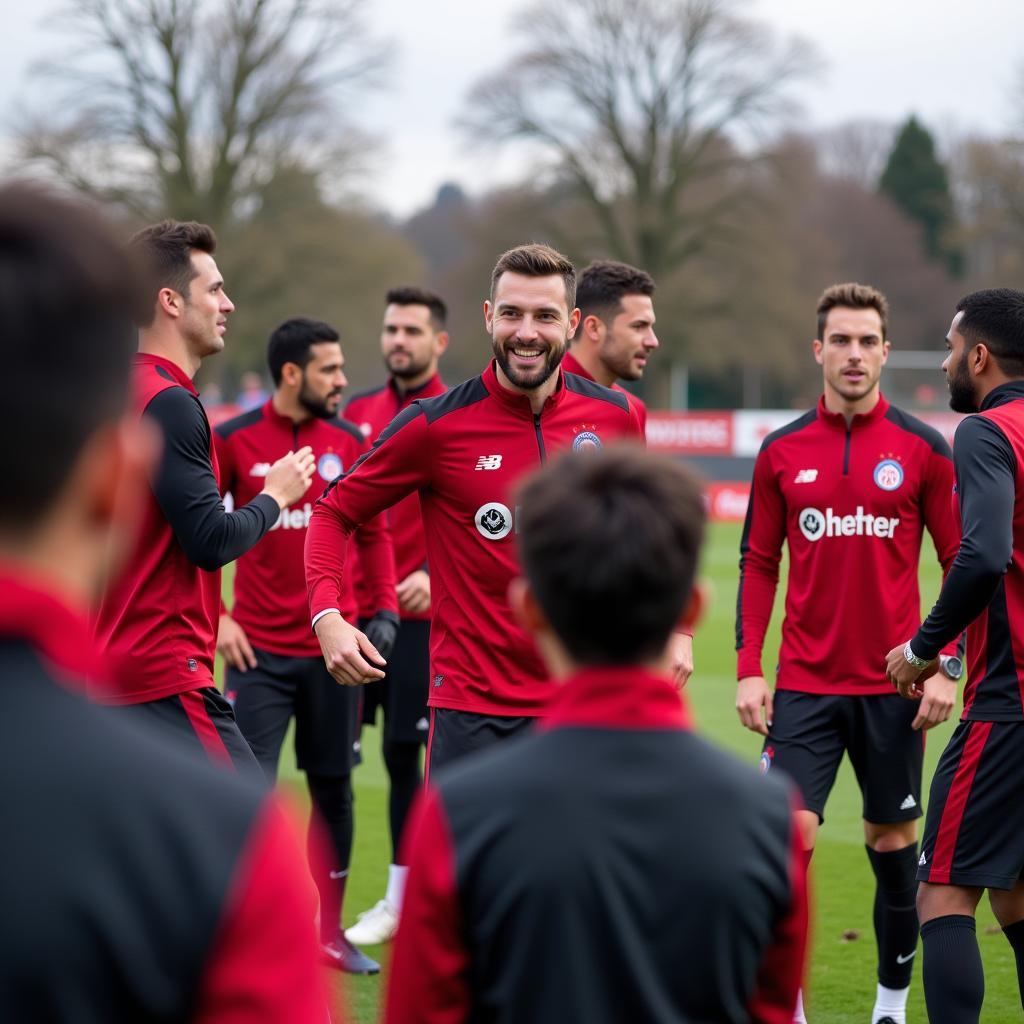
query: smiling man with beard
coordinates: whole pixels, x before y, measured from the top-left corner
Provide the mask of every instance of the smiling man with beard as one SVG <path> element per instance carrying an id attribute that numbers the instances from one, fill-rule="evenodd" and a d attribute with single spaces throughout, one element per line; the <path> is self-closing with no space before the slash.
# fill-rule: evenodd
<path id="1" fill-rule="evenodd" d="M 563 375 L 559 367 L 569 337 L 578 325 L 575 269 L 568 259 L 545 245 L 529 244 L 508 251 L 496 262 L 483 312 L 494 358 L 484 373 L 435 398 L 416 400 L 385 429 L 369 454 L 334 484 L 314 508 L 306 545 L 306 568 L 312 618 L 329 671 L 341 684 L 359 685 L 385 675 L 377 649 L 339 610 L 339 590 L 345 575 L 348 538 L 361 523 L 410 494 L 419 493 L 431 576 L 433 616 L 431 626 L 429 772 L 471 751 L 521 732 L 543 713 L 552 689 L 532 641 L 513 618 L 507 597 L 508 583 L 520 573 L 515 547 L 516 513 L 513 491 L 520 478 L 562 448 L 585 451 L 627 436 L 640 441 L 640 423 L 623 395 L 573 375 Z"/>
<path id="2" fill-rule="evenodd" d="M 329 482 L 357 461 L 368 446 L 357 426 L 336 417 L 346 380 L 338 332 L 327 323 L 297 316 L 280 324 L 270 336 L 266 358 L 276 390 L 263 406 L 218 426 L 216 434 L 222 489 L 231 492 L 237 502 L 245 502 L 261 488 L 267 468 L 283 451 L 309 446 L 316 461 L 316 473 L 304 495 L 283 512 L 263 542 L 239 560 L 234 580 L 235 602 L 231 614 L 221 614 L 218 647 L 226 662 L 225 694 L 232 703 L 239 726 L 270 782 L 276 778 L 278 757 L 290 719 L 294 716 L 297 764 L 305 772 L 314 808 L 330 839 L 330 856 L 324 856 L 318 842 L 310 842 L 311 868 L 321 899 L 321 942 L 325 957 L 339 969 L 352 973 L 375 973 L 380 967 L 346 940 L 339 927 L 353 836 L 351 773 L 358 727 L 359 691 L 338 686 L 326 671 L 308 621 L 302 559 L 306 530 L 313 504 Z M 361 564 L 374 611 L 365 630 L 380 650 L 389 654 L 398 626 L 391 539 L 383 519 L 371 519 L 355 534 Z M 355 593 L 349 584 L 341 595 L 346 615 L 355 615 Z"/>

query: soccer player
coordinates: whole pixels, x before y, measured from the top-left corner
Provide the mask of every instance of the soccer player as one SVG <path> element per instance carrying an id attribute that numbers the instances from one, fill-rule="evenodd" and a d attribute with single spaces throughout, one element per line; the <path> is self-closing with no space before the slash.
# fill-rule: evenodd
<path id="1" fill-rule="evenodd" d="M 291 451 L 268 467 L 261 491 L 249 504 L 227 514 L 219 496 L 217 462 L 209 423 L 192 381 L 203 359 L 222 351 L 228 315 L 234 310 L 213 255 L 217 243 L 213 231 L 202 223 L 165 221 L 141 230 L 131 241 L 132 256 L 145 268 L 150 304 L 140 318 L 139 351 L 134 366 L 132 389 L 134 411 L 160 429 L 164 445 L 131 559 L 105 593 L 96 620 L 96 634 L 115 675 L 114 685 L 98 695 L 108 703 L 128 706 L 137 720 L 160 720 L 162 727 L 188 736 L 196 749 L 225 767 L 259 773 L 253 754 L 237 729 L 230 706 L 214 685 L 213 666 L 220 605 L 220 567 L 248 551 L 276 522 L 281 511 L 305 495 L 316 467 L 309 447 Z"/>
<path id="2" fill-rule="evenodd" d="M 579 326 L 563 363 L 563 371 L 577 374 L 624 392 L 639 415 L 642 427 L 646 427 L 647 410 L 642 401 L 619 385 L 619 380 L 636 381 L 642 378 L 647 361 L 660 343 L 654 331 L 655 317 L 653 305 L 654 281 L 646 272 L 621 262 L 610 260 L 598 260 L 588 265 L 580 275 L 577 292 L 577 303 L 581 313 Z"/>
<path id="3" fill-rule="evenodd" d="M 430 588 L 419 496 L 411 493 L 387 512 L 395 551 L 401 626 L 384 679 L 364 686 L 363 722 L 373 724 L 379 706 L 384 718 L 382 751 L 389 782 L 389 818 L 392 852 L 385 895 L 345 933 L 355 945 L 382 943 L 394 937 L 400 913 L 406 872 L 402 852 L 402 834 L 412 800 L 421 783 L 420 758 L 428 727 Z M 382 353 L 389 376 L 384 386 L 354 397 L 346 405 L 346 415 L 371 438 L 376 438 L 392 419 L 415 400 L 435 397 L 446 390 L 438 372 L 438 361 L 448 344 L 446 304 L 437 295 L 416 287 L 400 287 L 387 292 L 381 340 Z M 360 619 L 364 621 L 374 612 L 360 580 Z"/>
<path id="4" fill-rule="evenodd" d="M 407 495 L 420 493 L 432 590 L 429 771 L 471 751 L 521 732 L 541 713 L 552 689 L 530 638 L 513 622 L 507 599 L 508 584 L 519 572 L 514 543 L 518 510 L 511 491 L 522 475 L 565 447 L 586 453 L 622 436 L 640 439 L 639 421 L 622 394 L 559 370 L 568 337 L 576 329 L 575 270 L 569 260 L 545 245 L 518 246 L 502 255 L 494 268 L 484 318 L 495 357 L 484 373 L 435 398 L 415 401 L 393 421 L 355 468 L 337 480 L 315 507 L 306 541 L 306 568 L 312 618 L 329 670 L 339 682 L 354 686 L 383 676 L 373 644 L 338 612 L 339 577 L 343 576 L 348 535 L 361 523 Z"/>
<path id="5" fill-rule="evenodd" d="M 943 364 L 953 410 L 972 414 L 957 427 L 954 443 L 956 492 L 963 538 L 936 605 L 912 638 L 888 652 L 886 670 L 902 695 L 917 701 L 944 645 L 967 629 L 967 676 L 961 720 L 941 757 L 933 777 L 918 872 L 924 987 L 929 1019 L 936 1024 L 977 1024 L 984 997 L 984 977 L 975 928 L 975 912 L 984 889 L 1014 954 L 1024 1004 L 1024 674 L 1019 657 L 1020 616 L 1024 607 L 1024 380 L 1024 292 L 1005 288 L 974 292 L 960 301 L 947 338 L 949 353 Z"/>
<path id="6" fill-rule="evenodd" d="M 0 929 L 0 1020 L 78 1024 L 92 1021 L 239 1022 L 269 1021 L 322 1024 L 327 1015 L 312 924 L 314 899 L 297 840 L 280 809 L 262 789 L 219 771 L 154 731 L 85 701 L 86 679 L 104 673 L 108 664 L 92 642 L 87 610 L 138 527 L 156 440 L 136 416 L 125 416 L 133 347 L 133 267 L 104 224 L 82 207 L 23 185 L 0 188 L 0 352 L 12 385 L 4 401 L 5 426 L 0 452 L 0 761 L 6 782 L 0 795 L 4 835 L 0 856 L 4 893 Z"/>
<path id="7" fill-rule="evenodd" d="M 856 283 L 830 286 L 819 299 L 814 354 L 823 371 L 824 393 L 816 408 L 766 438 L 756 459 L 750 503 L 742 537 L 736 637 L 739 682 L 735 707 L 744 726 L 765 736 L 762 770 L 782 769 L 798 783 L 805 809 L 800 814 L 807 849 L 811 851 L 844 750 L 849 753 L 862 793 L 865 844 L 876 882 L 874 921 L 878 950 L 878 984 L 871 1022 L 903 1022 L 918 933 L 914 903 L 924 730 L 949 718 L 961 669 L 954 637 L 946 647 L 940 669 L 927 680 L 919 706 L 899 701 L 880 671 L 885 652 L 919 623 L 918 570 L 923 530 L 929 531 L 944 570 L 951 564 L 960 537 L 949 506 L 953 477 L 950 449 L 938 433 L 885 401 L 878 382 L 889 351 L 887 301 L 879 291 Z M 762 670 L 762 647 L 776 591 L 783 542 L 790 556 L 782 639 L 774 698 Z"/>
<path id="8" fill-rule="evenodd" d="M 218 647 L 226 662 L 225 695 L 233 705 L 238 726 L 271 783 L 275 780 L 280 749 L 290 720 L 294 715 L 297 764 L 305 773 L 316 816 L 311 824 L 310 863 L 321 901 L 320 924 L 323 953 L 337 968 L 352 973 L 377 973 L 379 965 L 356 949 L 339 931 L 353 835 L 351 773 L 358 727 L 360 691 L 340 686 L 329 676 L 309 625 L 302 560 L 306 529 L 314 503 L 328 483 L 358 459 L 368 446 L 357 427 L 336 417 L 346 379 L 339 335 L 331 325 L 301 316 L 284 321 L 270 335 L 266 359 L 276 389 L 263 406 L 219 425 L 215 434 L 222 489 L 232 493 L 237 504 L 252 501 L 262 488 L 268 467 L 289 450 L 308 446 L 316 460 L 317 472 L 304 496 L 284 511 L 262 542 L 240 558 L 234 579 L 235 602 L 231 614 L 221 614 Z M 387 657 L 399 629 L 391 541 L 384 521 L 370 520 L 355 535 L 373 613 L 365 629 L 379 651 Z M 322 856 L 319 827 L 326 826 L 332 856 Z M 355 596 L 349 592 L 344 613 L 355 615 Z"/>
<path id="9" fill-rule="evenodd" d="M 699 602 L 692 591 L 705 514 L 700 489 L 685 468 L 640 450 L 607 449 L 582 460 L 564 456 L 531 478 L 519 492 L 521 557 L 526 580 L 513 582 L 512 608 L 535 639 L 556 685 L 546 718 L 534 734 L 471 757 L 434 775 L 408 831 L 411 862 L 406 904 L 392 962 L 386 1020 L 393 1024 L 480 1020 L 545 1022 L 702 1021 L 785 1024 L 791 1018 L 802 973 L 806 932 L 806 903 L 800 839 L 788 788 L 692 735 L 685 705 L 672 682 L 667 646 L 674 627 L 692 622 Z"/>

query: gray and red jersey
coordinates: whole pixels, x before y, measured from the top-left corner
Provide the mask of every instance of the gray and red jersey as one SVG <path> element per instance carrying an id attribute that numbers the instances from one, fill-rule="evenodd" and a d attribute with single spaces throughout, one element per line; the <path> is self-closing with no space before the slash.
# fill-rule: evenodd
<path id="1" fill-rule="evenodd" d="M 873 410 L 847 420 L 827 410 L 823 404 L 765 438 L 755 464 L 750 503 L 742 536 L 736 634 L 739 678 L 762 675 L 762 648 L 777 588 L 783 543 L 789 547 L 789 566 L 777 683 L 779 689 L 834 695 L 894 694 L 883 673 L 887 651 L 910 636 L 920 624 L 919 563 L 924 530 L 930 533 L 943 571 L 948 571 L 958 548 L 959 530 L 949 508 L 954 480 L 951 453 L 941 434 L 880 398 Z M 946 653 L 956 653 L 956 636 L 946 642 Z"/>
<path id="2" fill-rule="evenodd" d="M 569 448 L 584 449 L 628 438 L 640 440 L 640 424 L 623 395 L 574 375 L 559 373 L 558 386 L 539 414 L 534 414 L 527 396 L 502 388 L 492 363 L 484 373 L 437 397 L 413 402 L 380 436 L 369 453 L 330 487 L 314 508 L 306 542 L 306 576 L 312 617 L 339 605 L 349 536 L 359 525 L 411 493 L 420 495 L 432 589 L 430 706 L 501 716 L 529 716 L 541 713 L 552 689 L 532 641 L 514 619 L 507 597 L 508 585 L 520 572 L 515 540 L 516 522 L 515 489 L 521 478 L 556 452 Z"/>
<path id="3" fill-rule="evenodd" d="M 414 401 L 433 397 L 445 393 L 446 387 L 437 373 L 419 388 L 400 392 L 392 378 L 382 387 L 352 397 L 346 405 L 345 416 L 358 427 L 368 440 L 374 440 L 396 416 Z M 400 582 L 415 571 L 427 568 L 426 552 L 419 494 L 410 494 L 385 512 L 395 552 L 396 579 Z M 373 596 L 365 581 L 360 562 L 357 566 L 356 583 L 360 617 L 369 618 L 376 612 Z M 427 611 L 415 613 L 401 610 L 401 618 L 414 620 L 429 620 L 432 612 L 428 607 Z"/>
<path id="4" fill-rule="evenodd" d="M 0 768 L 9 781 L 0 797 L 5 836 L 0 852 L 0 872 L 6 880 L 0 928 L 0 1020 L 80 1023 L 126 1021 L 234 1024 L 256 1020 L 316 1024 L 328 1019 L 313 922 L 316 902 L 299 839 L 275 798 L 238 777 L 214 768 L 144 726 L 87 702 L 81 694 L 102 670 L 107 655 L 93 649 L 88 621 L 42 584 L 6 566 L 0 568 Z"/>
<path id="5" fill-rule="evenodd" d="M 232 492 L 237 505 L 249 503 L 263 488 L 269 467 L 288 452 L 311 446 L 317 467 L 305 496 L 294 505 L 283 510 L 263 540 L 238 560 L 234 582 L 235 601 L 231 613 L 256 648 L 284 656 L 316 657 L 321 653 L 318 641 L 310 629 L 303 568 L 303 549 L 314 504 L 329 483 L 354 464 L 369 447 L 358 428 L 345 420 L 313 418 L 300 424 L 277 412 L 270 399 L 259 408 L 218 425 L 214 432 L 222 492 Z M 390 534 L 382 517 L 368 520 L 355 535 L 359 562 L 366 580 L 371 615 L 381 610 L 398 614 L 394 590 L 395 573 Z M 357 606 L 353 587 L 349 581 L 339 595 L 340 609 L 345 618 L 356 618 Z"/>
<path id="6" fill-rule="evenodd" d="M 998 386 L 985 397 L 979 415 L 969 416 L 958 426 L 954 441 L 956 480 L 956 512 L 962 525 L 962 540 L 937 603 L 910 643 L 915 654 L 930 659 L 963 630 L 967 630 L 967 679 L 962 719 L 995 722 L 1024 720 L 1024 645 L 1020 639 L 1024 621 L 1024 380 Z"/>
<path id="7" fill-rule="evenodd" d="M 546 716 L 534 732 L 458 762 L 430 779 L 405 836 L 411 865 L 392 963 L 385 1020 L 390 1024 L 454 1024 L 465 1021 L 614 1024 L 626 1021 L 714 1021 L 723 1024 L 791 1024 L 805 959 L 807 908 L 803 854 L 787 784 L 751 768 L 692 734 L 683 700 L 672 682 L 635 667 L 585 669 L 556 688 Z"/>

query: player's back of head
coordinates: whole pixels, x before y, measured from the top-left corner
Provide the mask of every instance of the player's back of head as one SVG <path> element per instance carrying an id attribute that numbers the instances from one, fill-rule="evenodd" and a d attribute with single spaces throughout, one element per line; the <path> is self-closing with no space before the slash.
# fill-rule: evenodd
<path id="1" fill-rule="evenodd" d="M 37 522 L 55 500 L 82 448 L 98 427 L 117 418 L 127 403 L 130 356 L 137 344 L 131 320 L 139 311 L 137 280 L 127 256 L 104 222 L 91 208 L 35 186 L 15 183 L 0 187 L 0 316 L 3 322 L 0 351 L 9 383 L 5 396 L 5 428 L 0 434 L 0 475 L 5 483 L 0 495 L 0 530 L 19 532 Z"/>
<path id="2" fill-rule="evenodd" d="M 983 342 L 990 350 L 1000 368 L 1009 377 L 1024 377 L 1024 291 L 1007 288 L 995 288 L 972 292 L 957 302 L 956 311 L 961 314 L 958 329 L 971 345 Z"/>
<path id="3" fill-rule="evenodd" d="M 586 454 L 567 453 L 530 478 L 521 489 L 518 503 L 522 509 L 519 542 L 524 573 L 545 615 L 569 654 L 580 665 L 632 664 L 650 661 L 662 652 L 687 603 L 693 587 L 705 522 L 705 508 L 699 484 L 693 474 L 677 463 L 626 444 Z"/>

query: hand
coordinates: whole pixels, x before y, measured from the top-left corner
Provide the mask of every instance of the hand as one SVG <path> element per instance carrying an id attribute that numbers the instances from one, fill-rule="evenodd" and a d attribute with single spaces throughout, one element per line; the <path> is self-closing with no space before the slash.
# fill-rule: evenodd
<path id="1" fill-rule="evenodd" d="M 679 632 L 673 632 L 669 641 L 669 654 L 673 680 L 679 690 L 684 688 L 694 669 L 692 636 Z"/>
<path id="2" fill-rule="evenodd" d="M 366 623 L 365 634 L 367 638 L 385 661 L 391 656 L 400 628 L 399 623 L 391 613 L 379 612 Z"/>
<path id="3" fill-rule="evenodd" d="M 736 707 L 741 723 L 747 728 L 764 736 L 768 736 L 773 717 L 773 695 L 766 680 L 762 675 L 742 678 L 738 683 Z"/>
<path id="4" fill-rule="evenodd" d="M 404 611 L 415 614 L 426 612 L 430 609 L 431 593 L 430 576 L 425 570 L 415 570 L 397 585 L 396 594 L 400 608 Z"/>
<path id="5" fill-rule="evenodd" d="M 916 668 L 908 663 L 904 655 L 905 644 L 900 644 L 889 652 L 886 658 L 886 676 L 896 687 L 901 696 L 907 699 L 916 700 L 923 697 L 925 691 L 917 682 L 924 673 L 933 671 L 936 661 L 929 662 L 924 668 Z"/>
<path id="6" fill-rule="evenodd" d="M 306 446 L 295 452 L 289 452 L 271 466 L 267 473 L 263 492 L 273 498 L 282 510 L 303 498 L 311 483 L 316 464 L 310 447 Z"/>
<path id="7" fill-rule="evenodd" d="M 318 620 L 315 629 L 328 671 L 338 683 L 348 686 L 356 686 L 384 678 L 386 662 L 366 636 L 336 613 L 329 613 Z"/>
<path id="8" fill-rule="evenodd" d="M 920 686 L 923 693 L 918 713 L 912 724 L 912 728 L 928 730 L 945 721 L 950 717 L 956 702 L 957 692 L 957 681 L 950 679 L 941 672 L 932 675 L 916 686 Z"/>
<path id="9" fill-rule="evenodd" d="M 243 628 L 227 612 L 220 615 L 217 638 L 216 649 L 228 665 L 242 673 L 257 667 L 257 660 Z"/>

